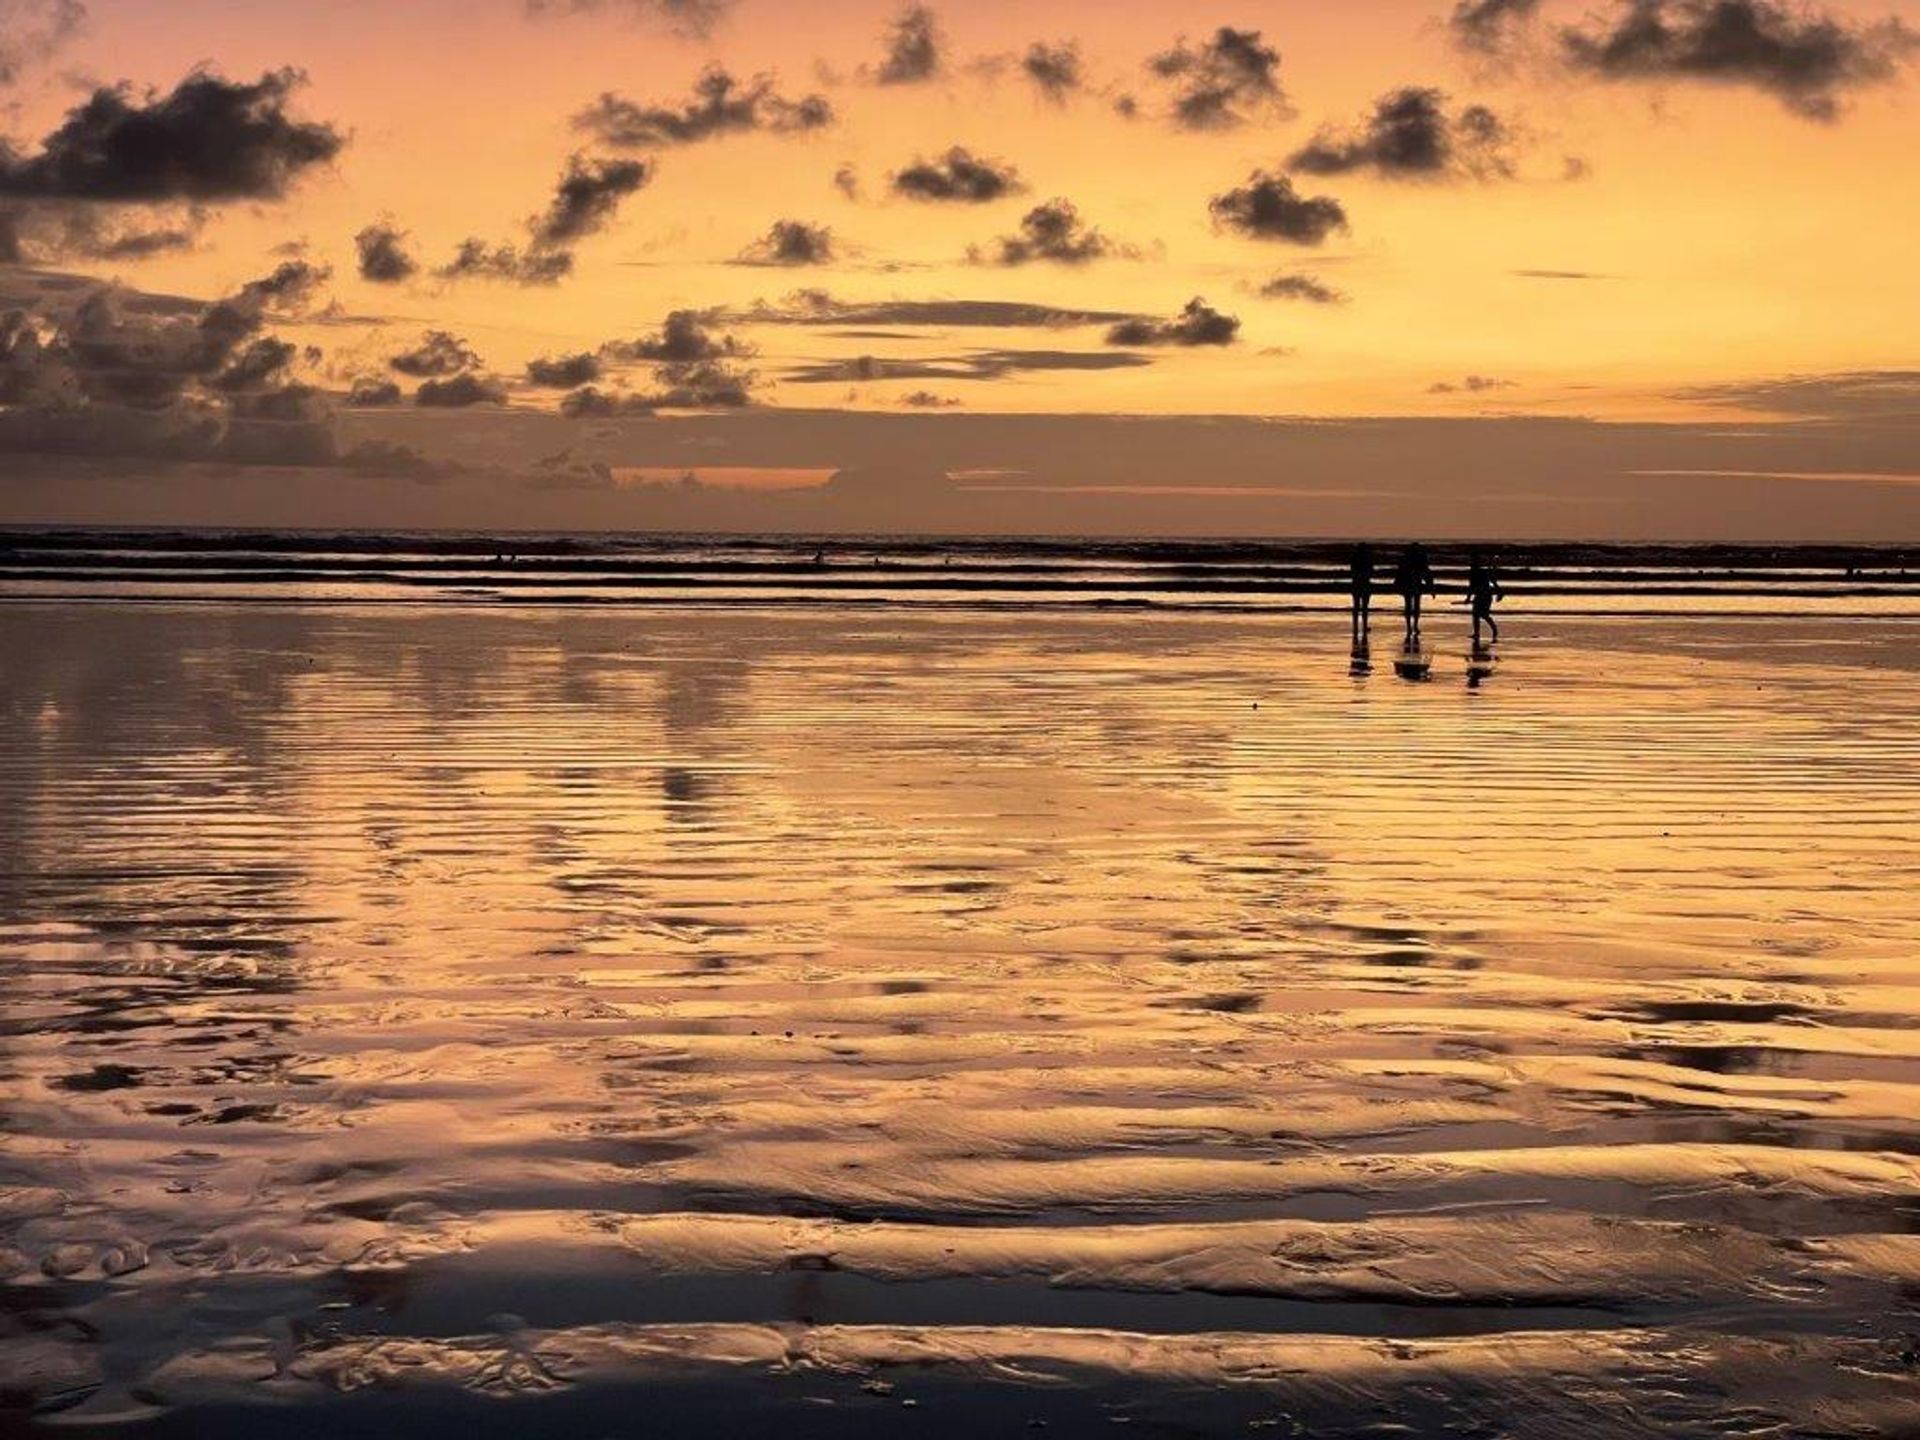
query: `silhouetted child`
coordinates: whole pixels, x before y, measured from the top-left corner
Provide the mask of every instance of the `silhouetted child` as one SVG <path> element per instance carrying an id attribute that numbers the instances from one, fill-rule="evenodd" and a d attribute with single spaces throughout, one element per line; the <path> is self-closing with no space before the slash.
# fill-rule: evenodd
<path id="1" fill-rule="evenodd" d="M 1476 550 L 1470 554 L 1467 594 L 1473 620 L 1473 643 L 1476 648 L 1480 645 L 1480 629 L 1483 622 L 1489 628 L 1492 643 L 1497 643 L 1500 636 L 1492 611 L 1495 601 L 1505 596 L 1494 567 Z"/>

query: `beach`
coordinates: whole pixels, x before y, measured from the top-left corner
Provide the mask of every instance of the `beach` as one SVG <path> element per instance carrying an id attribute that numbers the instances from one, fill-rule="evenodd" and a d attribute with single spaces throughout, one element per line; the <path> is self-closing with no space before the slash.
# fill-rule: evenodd
<path id="1" fill-rule="evenodd" d="M 1859 584 L 1826 555 L 1816 596 L 1733 583 L 1648 604 L 1515 590 L 1496 670 L 1469 685 L 1465 611 L 1436 607 L 1428 681 L 1395 677 L 1393 597 L 1380 597 L 1371 670 L 1355 674 L 1344 613 L 1307 556 L 1299 595 L 1243 586 L 1232 605 L 1148 607 L 800 603 L 516 604 L 487 596 L 265 594 L 14 575 L 0 606 L 0 1022 L 6 1036 L 0 1172 L 0 1427 L 55 1436 L 327 1435 L 397 1426 L 427 1435 L 1057 1433 L 1499 1436 L 1902 1434 L 1920 1411 L 1920 625 L 1910 576 Z"/>

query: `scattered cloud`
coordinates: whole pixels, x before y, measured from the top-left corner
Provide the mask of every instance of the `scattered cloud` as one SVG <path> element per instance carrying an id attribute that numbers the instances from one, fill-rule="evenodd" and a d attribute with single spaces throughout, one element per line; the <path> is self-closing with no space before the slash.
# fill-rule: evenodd
<path id="1" fill-rule="evenodd" d="M 910 326 L 1059 329 L 1079 326 L 1112 324 L 1140 317 L 1128 312 L 1057 307 L 1029 302 L 968 299 L 854 301 L 838 299 L 825 290 L 805 289 L 792 292 L 777 304 L 761 301 L 728 317 L 742 323 L 836 326 Z"/>
<path id="2" fill-rule="evenodd" d="M 1172 89 L 1168 117 L 1178 128 L 1203 131 L 1233 128 L 1260 116 L 1279 118 L 1289 113 L 1286 96 L 1278 81 L 1280 53 L 1263 42 L 1262 32 L 1222 26 L 1208 39 L 1193 45 L 1184 36 L 1171 48 L 1148 59 L 1148 74 Z"/>
<path id="3" fill-rule="evenodd" d="M 1311 246 L 1321 245 L 1332 233 L 1348 229 L 1346 213 L 1338 200 L 1330 196 L 1303 197 L 1297 193 L 1290 178 L 1284 174 L 1255 170 L 1244 185 L 1212 197 L 1209 208 L 1216 226 L 1253 238 L 1270 239 Z"/>
<path id="4" fill-rule="evenodd" d="M 757 380 L 756 373 L 734 362 L 754 354 L 752 346 L 717 329 L 722 320 L 717 312 L 682 309 L 668 313 L 659 331 L 628 340 L 609 341 L 599 348 L 600 361 L 616 364 L 651 364 L 653 389 L 636 394 L 602 391 L 590 386 L 571 394 L 561 408 L 567 414 L 641 413 L 655 409 L 722 409 L 749 406 Z"/>
<path id="5" fill-rule="evenodd" d="M 1348 298 L 1344 293 L 1309 274 L 1301 273 L 1278 274 L 1259 285 L 1254 292 L 1261 298 L 1295 300 L 1322 305 L 1344 304 Z"/>
<path id="6" fill-rule="evenodd" d="M 972 250 L 969 255 L 975 262 L 1012 267 L 1039 260 L 1073 266 L 1116 255 L 1134 253 L 1084 222 L 1075 206 L 1065 199 L 1055 199 L 1032 208 L 1021 220 L 1017 234 L 999 237 L 987 251 Z"/>
<path id="7" fill-rule="evenodd" d="M 762 73 L 744 82 L 719 65 L 711 65 L 695 80 L 693 97 L 682 105 L 643 105 L 612 92 L 603 92 L 594 102 L 573 117 L 573 125 L 604 144 L 618 148 L 659 147 L 690 144 L 724 135 L 760 131 L 784 135 L 819 130 L 834 123 L 834 111 L 826 97 L 815 92 L 793 100 L 778 93 L 774 76 Z"/>
<path id="8" fill-rule="evenodd" d="M 325 398 L 295 377 L 296 366 L 319 363 L 319 353 L 261 333 L 272 314 L 292 312 L 307 301 L 325 272 L 291 261 L 301 269 L 277 271 L 208 304 L 144 296 L 109 286 L 93 287 L 60 311 L 15 309 L 0 315 L 0 451 L 144 458 L 152 460 L 225 460 L 262 464 L 319 464 L 335 454 Z"/>
<path id="9" fill-rule="evenodd" d="M 415 406 L 431 408 L 463 408 L 478 404 L 504 404 L 507 397 L 502 382 L 470 372 L 464 371 L 447 377 L 424 380 L 415 391 Z"/>
<path id="10" fill-rule="evenodd" d="M 573 243 L 607 228 L 623 199 L 649 183 L 653 173 L 643 160 L 592 159 L 577 153 L 571 156 L 546 209 L 525 221 L 530 239 L 524 248 L 510 242 L 491 245 L 477 236 L 461 241 L 452 259 L 434 273 L 441 279 L 488 278 L 530 286 L 555 284 L 573 272 Z"/>
<path id="11" fill-rule="evenodd" d="M 362 279 L 377 284 L 396 284 L 407 280 L 418 271 L 418 263 L 406 248 L 407 233 L 387 221 L 363 227 L 355 236 L 358 272 Z"/>
<path id="12" fill-rule="evenodd" d="M 1023 372 L 1042 371 L 1102 371 L 1143 366 L 1152 363 L 1146 356 L 1101 352 L 1004 348 L 979 350 L 953 356 L 892 358 L 863 355 L 845 359 L 820 360 L 788 369 L 782 378 L 800 384 L 859 383 L 906 380 L 991 381 Z"/>
<path id="13" fill-rule="evenodd" d="M 1920 36 L 1898 19 L 1862 24 L 1820 10 L 1761 0 L 1616 0 L 1612 13 L 1560 31 L 1561 50 L 1574 69 L 1614 80 L 1690 80 L 1748 86 L 1770 93 L 1798 115 L 1821 122 L 1837 119 L 1843 92 L 1892 80 L 1920 44 Z"/>
<path id="14" fill-rule="evenodd" d="M 1444 381 L 1435 382 L 1426 388 L 1429 394 L 1467 393 L 1475 394 L 1512 387 L 1517 383 L 1512 380 L 1470 373 L 1458 382 Z"/>
<path id="15" fill-rule="evenodd" d="M 1025 187 L 1013 166 L 991 158 L 977 157 L 963 147 L 954 146 L 932 161 L 921 159 L 890 177 L 893 193 L 919 200 L 947 202 L 986 203 L 1023 191 Z"/>
<path id="16" fill-rule="evenodd" d="M 232 300 L 223 303 L 259 313 L 270 312 L 286 315 L 299 315 L 311 308 L 319 291 L 331 277 L 331 268 L 296 258 L 283 261 L 266 276 L 245 283 Z"/>
<path id="17" fill-rule="evenodd" d="M 774 221 L 766 234 L 742 251 L 733 263 L 760 266 L 807 266 L 829 263 L 834 257 L 834 241 L 830 227 L 788 219 Z"/>
<path id="18" fill-rule="evenodd" d="M 445 330 L 432 330 L 424 333 L 418 343 L 410 349 L 390 356 L 387 363 L 393 371 L 415 378 L 444 377 L 476 369 L 481 365 L 480 357 L 464 340 Z"/>
<path id="19" fill-rule="evenodd" d="M 629 340 L 609 341 L 599 351 L 605 358 L 625 362 L 654 362 L 683 363 L 744 356 L 751 353 L 750 347 L 732 336 L 719 333 L 715 328 L 719 318 L 712 312 L 681 308 L 668 313 L 659 332 Z"/>
<path id="20" fill-rule="evenodd" d="M 627 19 L 657 25 L 686 38 L 705 38 L 731 12 L 735 0 L 526 0 L 527 14 L 535 17 L 556 14 L 617 14 Z"/>
<path id="21" fill-rule="evenodd" d="M 603 364 L 593 352 L 578 352 L 572 354 L 538 357 L 526 364 L 526 376 L 531 383 L 551 388 L 572 389 L 600 379 Z"/>
<path id="22" fill-rule="evenodd" d="M 1501 54 L 1510 48 L 1519 32 L 1529 25 L 1538 12 L 1540 0 L 1460 0 L 1447 20 L 1449 31 L 1455 43 L 1469 52 L 1485 56 Z"/>
<path id="23" fill-rule="evenodd" d="M 1106 334 L 1107 344 L 1123 346 L 1222 346 L 1234 343 L 1241 325 L 1238 317 L 1223 314 L 1209 305 L 1199 296 L 1188 301 L 1177 316 L 1167 320 L 1143 319 L 1127 320 L 1113 326 Z"/>
<path id="24" fill-rule="evenodd" d="M 1449 116 L 1444 93 L 1433 87 L 1402 87 L 1379 97 L 1370 116 L 1356 129 L 1346 132 L 1323 129 L 1288 159 L 1293 169 L 1316 175 L 1332 175 L 1367 169 L 1386 178 L 1440 179 L 1454 177 L 1509 178 L 1515 173 L 1510 154 L 1511 138 L 1507 127 L 1486 106 L 1470 105 Z"/>
<path id="25" fill-rule="evenodd" d="M 954 408 L 961 406 L 963 402 L 957 398 L 944 396 L 927 389 L 917 389 L 900 397 L 899 404 L 906 408 L 927 410 L 931 409 Z"/>
<path id="26" fill-rule="evenodd" d="M 11 85 L 30 67 L 46 62 L 81 30 L 86 22 L 86 10 L 79 0 L 0 0 L 0 85 Z"/>
<path id="27" fill-rule="evenodd" d="M 132 211 L 82 202 L 34 201 L 0 205 L 0 263 L 48 262 L 71 259 L 134 262 L 193 248 L 207 216 L 200 206 L 186 207 L 175 213 L 147 208 Z"/>
<path id="28" fill-rule="evenodd" d="M 937 21 L 929 6 L 914 4 L 903 9 L 891 24 L 886 34 L 883 59 L 874 74 L 875 82 L 882 85 L 918 84 L 936 78 L 942 69 L 943 38 Z"/>
<path id="29" fill-rule="evenodd" d="M 401 388 L 396 382 L 382 377 L 363 377 L 354 381 L 349 391 L 346 403 L 351 408 L 382 408 L 397 405 L 402 398 Z"/>
<path id="30" fill-rule="evenodd" d="M 491 246 L 478 237 L 469 237 L 458 245 L 452 259 L 433 273 L 444 281 L 471 278 L 493 279 L 531 286 L 556 284 L 573 271 L 573 254 L 569 251 L 543 251 L 531 248 L 524 250 L 510 242 Z"/>
<path id="31" fill-rule="evenodd" d="M 836 170 L 832 179 L 833 186 L 849 201 L 857 201 L 860 197 L 860 183 L 856 167 L 850 163 L 842 163 Z"/>
<path id="32" fill-rule="evenodd" d="M 1920 370 L 1887 369 L 1783 376 L 1692 387 L 1677 392 L 1675 398 L 1727 406 L 1749 411 L 1775 413 L 1828 421 L 1868 421 L 1908 425 L 1920 423 Z"/>
<path id="33" fill-rule="evenodd" d="M 267 73 L 253 83 L 231 82 L 208 70 L 193 71 L 168 94 L 136 95 L 129 84 L 98 88 L 43 140 L 37 152 L 21 157 L 0 146 L 0 196 L 136 204 L 279 199 L 305 170 L 330 162 L 344 146 L 344 138 L 329 125 L 291 119 L 286 106 L 305 76 L 291 68 Z"/>
<path id="34" fill-rule="evenodd" d="M 1055 104 L 1062 104 L 1084 84 L 1084 66 L 1078 43 L 1065 40 L 1054 44 L 1037 41 L 1029 46 L 1020 62 L 1021 70 L 1042 96 Z"/>
<path id="35" fill-rule="evenodd" d="M 613 218 L 621 200 L 643 187 L 652 176 L 647 163 L 638 160 L 592 159 L 576 154 L 571 157 L 546 211 L 528 222 L 535 249 L 549 250 L 567 246 L 604 228 Z"/>

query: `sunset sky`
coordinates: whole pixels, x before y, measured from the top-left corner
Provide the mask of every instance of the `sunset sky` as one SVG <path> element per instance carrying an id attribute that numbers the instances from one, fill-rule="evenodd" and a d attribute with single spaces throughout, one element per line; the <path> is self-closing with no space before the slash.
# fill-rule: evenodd
<path id="1" fill-rule="evenodd" d="M 1920 370 L 1916 370 L 1920 0 L 1574 0 L 1361 0 L 1344 5 L 1246 3 L 1213 13 L 1144 0 L 983 0 L 919 10 L 863 0 L 400 0 L 240 5 L 203 0 L 0 0 L 0 315 L 0 520 L 285 523 L 888 525 L 909 528 L 1345 532 L 1389 518 L 1398 494 L 1462 533 L 1712 532 L 1920 538 Z M 709 495 L 664 497 L 662 479 L 691 470 Z M 204 307 L 223 298 L 240 318 L 211 341 Z M 838 486 L 836 505 L 808 512 L 792 493 Z M 1179 461 L 1205 428 L 1206 471 Z"/>

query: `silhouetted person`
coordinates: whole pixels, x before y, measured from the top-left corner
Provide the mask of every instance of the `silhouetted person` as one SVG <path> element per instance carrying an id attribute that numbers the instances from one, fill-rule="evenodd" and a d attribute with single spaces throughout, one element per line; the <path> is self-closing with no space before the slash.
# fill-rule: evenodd
<path id="1" fill-rule="evenodd" d="M 1483 621 L 1489 629 L 1492 643 L 1498 643 L 1499 631 L 1492 614 L 1494 602 L 1505 595 L 1494 567 L 1476 550 L 1470 552 L 1467 585 L 1467 598 L 1471 608 L 1473 627 L 1473 644 L 1477 649 L 1480 644 L 1480 631 Z"/>
<path id="2" fill-rule="evenodd" d="M 1435 579 L 1426 547 L 1415 541 L 1402 552 L 1396 568 L 1393 585 L 1402 598 L 1404 612 L 1406 640 L 1410 645 L 1419 639 L 1422 596 L 1435 588 Z"/>
<path id="3" fill-rule="evenodd" d="M 1356 546 L 1350 558 L 1350 586 L 1352 601 L 1352 626 L 1355 646 L 1361 645 L 1370 632 L 1370 608 L 1373 589 L 1374 553 L 1371 544 L 1363 542 Z"/>

